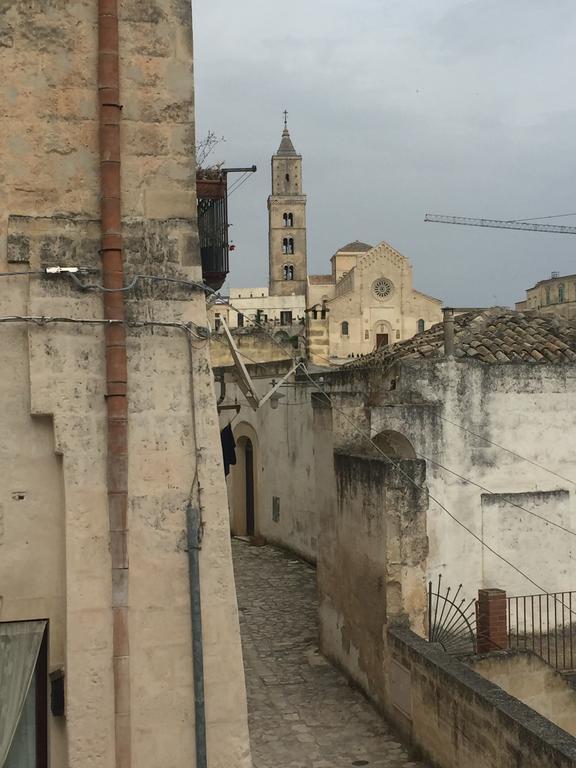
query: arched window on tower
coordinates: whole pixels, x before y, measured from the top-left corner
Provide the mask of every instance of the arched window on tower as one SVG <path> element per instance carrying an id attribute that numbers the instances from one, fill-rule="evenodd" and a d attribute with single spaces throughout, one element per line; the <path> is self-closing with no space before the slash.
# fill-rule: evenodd
<path id="1" fill-rule="evenodd" d="M 289 281 L 295 280 L 294 279 L 294 266 L 290 264 L 286 264 L 285 266 L 284 264 L 283 270 L 284 280 Z"/>
<path id="2" fill-rule="evenodd" d="M 419 319 L 417 325 L 417 332 L 419 333 L 423 333 L 425 330 L 425 323 L 424 319 Z"/>
<path id="3" fill-rule="evenodd" d="M 341 324 L 341 335 L 344 336 L 348 336 L 349 334 L 349 325 L 348 321 L 343 321 Z"/>
<path id="4" fill-rule="evenodd" d="M 283 216 L 283 221 L 284 227 L 293 227 L 293 214 L 291 213 L 284 213 Z"/>
<path id="5" fill-rule="evenodd" d="M 290 177 L 289 173 L 286 173 L 285 176 L 285 180 L 288 184 L 290 181 Z"/>
<path id="6" fill-rule="evenodd" d="M 283 238 L 282 245 L 282 250 L 283 254 L 294 254 L 294 238 Z"/>

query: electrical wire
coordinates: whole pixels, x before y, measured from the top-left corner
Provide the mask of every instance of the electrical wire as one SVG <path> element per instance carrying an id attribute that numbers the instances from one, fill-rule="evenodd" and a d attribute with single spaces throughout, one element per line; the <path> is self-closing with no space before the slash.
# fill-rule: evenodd
<path id="1" fill-rule="evenodd" d="M 402 468 L 400 464 L 385 454 L 367 433 L 363 430 L 341 409 L 335 406 L 332 399 L 325 391 L 308 373 L 305 366 L 300 364 L 301 369 L 305 375 L 331 404 L 333 408 L 343 416 L 359 435 L 365 439 L 417 489 L 426 492 L 427 488 L 417 482 L 406 472 Z M 428 497 L 456 523 L 484 547 L 543 593 L 550 595 L 548 591 L 517 566 L 484 541 L 484 539 L 469 528 L 460 520 L 441 502 L 428 491 Z M 572 613 L 576 616 L 576 611 L 564 606 Z M 559 598 L 554 598 L 563 605 Z"/>
<path id="2" fill-rule="evenodd" d="M 337 407 L 330 396 L 309 373 L 304 362 L 292 356 L 293 362 L 298 363 L 298 367 L 310 382 L 328 401 L 334 410 L 341 414 L 357 433 L 370 443 L 390 464 L 418 490 L 427 492 L 430 499 L 458 525 L 477 541 L 483 547 L 542 592 L 547 595 L 551 593 L 506 557 L 498 552 L 480 536 L 473 531 L 446 507 L 441 501 L 431 494 L 427 488 L 413 480 L 408 473 L 403 470 L 400 464 L 388 456 L 384 452 L 365 431 L 354 422 L 342 409 Z M 271 339 L 279 346 L 284 346 L 269 333 Z M 576 615 L 576 611 L 569 608 L 570 612 Z M 555 600 L 564 605 L 556 596 Z M 249 321 L 254 322 L 250 317 Z"/>
<path id="3" fill-rule="evenodd" d="M 491 440 L 475 432 L 460 424 L 438 414 L 440 419 L 482 440 L 487 443 L 492 445 L 506 452 L 543 470 L 556 477 L 576 486 L 576 482 L 552 470 L 541 464 Z"/>
<path id="4" fill-rule="evenodd" d="M 466 477 L 436 461 L 420 453 L 416 453 L 416 455 L 431 464 L 437 466 L 460 479 L 466 483 L 474 486 L 482 490 L 490 495 L 503 497 L 503 502 L 539 519 L 550 525 L 559 529 L 566 533 L 576 536 L 576 531 L 567 528 L 553 521 L 506 498 L 506 494 L 499 494 L 474 481 Z"/>
<path id="5" fill-rule="evenodd" d="M 229 191 L 227 196 L 228 198 L 244 184 L 245 184 L 252 175 L 252 173 L 248 173 L 245 178 L 241 181 L 239 180 L 237 184 Z"/>
<path id="6" fill-rule="evenodd" d="M 507 220 L 507 223 L 518 223 L 548 219 L 567 217 L 576 216 L 576 213 L 564 213 L 566 214 L 561 214 L 529 218 L 521 219 Z"/>

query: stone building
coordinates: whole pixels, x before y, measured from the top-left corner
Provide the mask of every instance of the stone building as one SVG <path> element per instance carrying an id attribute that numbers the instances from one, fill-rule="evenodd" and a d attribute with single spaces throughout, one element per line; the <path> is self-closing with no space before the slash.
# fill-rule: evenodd
<path id="1" fill-rule="evenodd" d="M 576 317 L 576 275 L 560 276 L 558 272 L 553 272 L 549 278 L 539 281 L 532 287 L 526 290 L 526 298 L 522 301 L 516 303 L 516 309 L 520 311 L 529 310 L 539 310 L 556 314 L 562 317 L 572 319 Z"/>
<path id="2" fill-rule="evenodd" d="M 271 162 L 271 194 L 268 199 L 269 223 L 269 288 L 230 289 L 229 302 L 226 318 L 231 328 L 247 326 L 252 321 L 277 326 L 302 326 L 305 322 L 309 357 L 315 363 L 326 364 L 326 358 L 346 359 L 371 352 L 380 344 L 392 344 L 420 332 L 441 319 L 441 301 L 415 290 L 413 284 L 412 268 L 408 259 L 383 241 L 375 247 L 356 241 L 339 249 L 333 257 L 331 273 L 326 275 L 309 275 L 307 265 L 306 198 L 303 192 L 302 171 L 302 156 L 297 153 L 285 123 L 280 145 Z M 211 309 L 211 317 L 216 326 L 216 313 L 223 317 L 222 308 Z M 278 359 L 279 353 L 273 353 L 271 359 Z M 293 329 L 289 335 L 294 335 L 298 329 Z"/>
<path id="3" fill-rule="evenodd" d="M 454 355 L 445 355 L 443 324 L 341 367 L 310 374 L 316 385 L 301 373 L 280 390 L 275 409 L 266 406 L 255 412 L 244 404 L 233 423 L 234 434 L 249 440 L 253 451 L 255 532 L 312 560 L 316 559 L 323 529 L 318 513 L 330 469 L 316 470 L 314 405 L 323 399 L 317 387 L 326 390 L 332 401 L 334 451 L 382 457 L 363 436 L 369 434 L 391 462 L 419 459 L 426 464 L 426 487 L 431 497 L 426 515 L 429 541 L 427 577 L 435 580 L 440 573 L 447 584 L 462 585 L 471 599 L 481 587 L 498 587 L 515 596 L 538 591 L 531 582 L 481 545 L 476 535 L 548 591 L 574 590 L 573 558 L 575 526 L 572 457 L 574 446 L 570 433 L 576 364 L 576 329 L 571 322 L 538 312 L 520 313 L 499 309 L 456 316 Z M 243 532 L 245 514 L 242 492 L 247 478 L 235 467 L 229 481 L 233 530 Z M 263 394 L 287 369 L 289 361 L 251 368 Z M 245 402 L 231 385 L 226 396 Z M 470 530 L 453 521 L 442 505 Z"/>
<path id="4" fill-rule="evenodd" d="M 308 279 L 308 332 L 311 361 L 321 364 L 323 357 L 342 359 L 370 353 L 380 346 L 388 346 L 422 332 L 441 319 L 441 301 L 418 291 L 413 288 L 413 271 L 408 259 L 384 241 L 375 247 L 356 241 L 341 247 L 331 259 L 332 269 L 329 275 L 310 275 Z"/>
<path id="5" fill-rule="evenodd" d="M 194 764 L 206 731 L 210 766 L 250 766 L 244 682 L 228 530 L 228 513 L 216 409 L 206 341 L 196 329 L 207 326 L 204 293 L 163 278 L 202 281 L 196 227 L 191 8 L 188 0 L 122 1 L 118 42 L 115 3 L 84 0 L 41 4 L 15 0 L 2 8 L 0 35 L 0 273 L 0 345 L 2 352 L 0 454 L 0 764 L 8 766 L 183 768 Z M 205 708 L 193 690 L 204 668 Z M 200 619 L 190 597 L 201 592 L 204 663 Z M 200 551 L 196 528 L 201 511 L 204 533 Z"/>

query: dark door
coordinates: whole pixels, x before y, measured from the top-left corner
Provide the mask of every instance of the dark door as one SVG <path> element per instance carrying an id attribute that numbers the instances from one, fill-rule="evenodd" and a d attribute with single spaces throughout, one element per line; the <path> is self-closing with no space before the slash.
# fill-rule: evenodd
<path id="1" fill-rule="evenodd" d="M 383 346 L 387 346 L 389 343 L 389 335 L 384 333 L 377 333 L 376 338 L 376 347 L 377 349 Z"/>
<path id="2" fill-rule="evenodd" d="M 251 441 L 247 439 L 245 447 L 245 477 L 246 499 L 246 536 L 253 536 L 255 532 L 254 497 L 254 478 L 253 455 L 253 447 Z"/>

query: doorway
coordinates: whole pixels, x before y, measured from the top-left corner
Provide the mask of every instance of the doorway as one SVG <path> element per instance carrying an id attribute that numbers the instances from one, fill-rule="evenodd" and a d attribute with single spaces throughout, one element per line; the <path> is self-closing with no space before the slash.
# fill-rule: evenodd
<path id="1" fill-rule="evenodd" d="M 247 437 L 244 448 L 245 454 L 245 501 L 246 523 L 246 536 L 254 536 L 255 530 L 254 490 L 254 455 L 252 441 Z"/>
<path id="2" fill-rule="evenodd" d="M 259 477 L 262 470 L 259 460 L 259 443 L 257 434 L 251 425 L 241 422 L 234 430 L 234 436 L 236 443 L 236 464 L 231 466 L 228 487 L 228 495 L 231 531 L 233 535 L 238 536 L 256 537 L 261 533 L 259 521 L 260 500 L 259 491 Z"/>
<path id="3" fill-rule="evenodd" d="M 389 345 L 389 333 L 376 333 L 376 349 Z"/>

